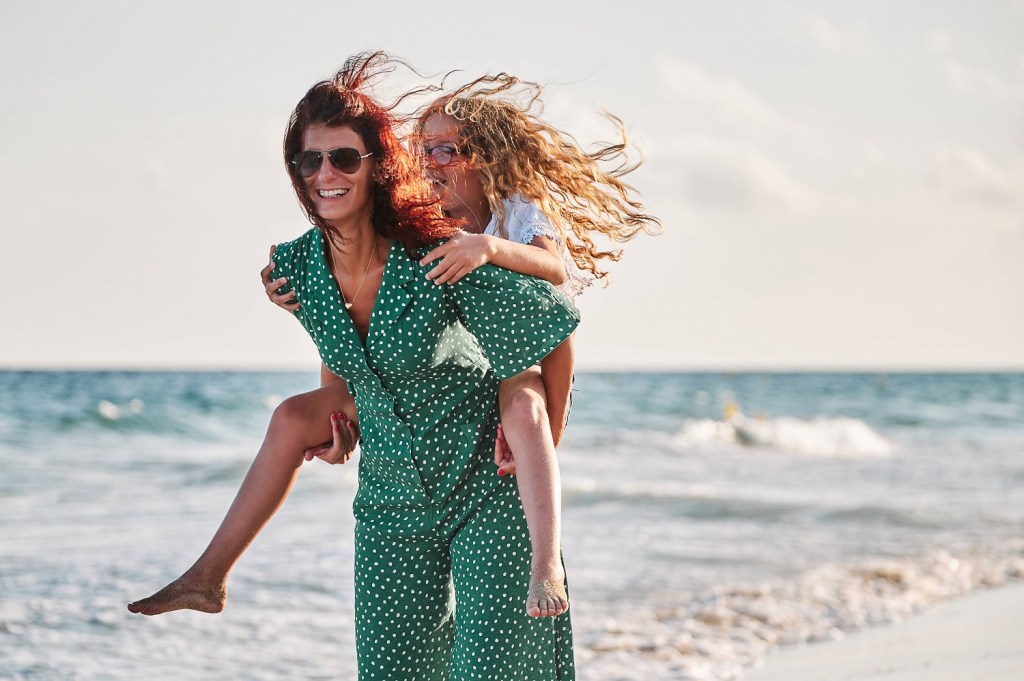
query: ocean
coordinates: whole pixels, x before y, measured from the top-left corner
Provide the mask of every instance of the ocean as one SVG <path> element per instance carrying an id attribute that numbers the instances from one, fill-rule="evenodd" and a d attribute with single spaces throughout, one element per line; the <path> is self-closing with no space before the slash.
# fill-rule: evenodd
<path id="1" fill-rule="evenodd" d="M 965 593 L 1024 579 L 1024 374 L 578 373 L 569 428 L 559 454 L 564 486 L 564 540 L 580 681 L 742 679 L 744 669 L 781 646 L 838 638 L 856 629 L 893 622 Z M 293 495 L 232 573 L 227 610 L 217 616 L 180 611 L 152 618 L 128 614 L 124 605 L 158 589 L 186 569 L 204 548 L 228 506 L 255 452 L 274 406 L 284 397 L 317 386 L 314 373 L 40 372 L 0 372 L 0 679 L 169 679 L 174 680 L 355 679 L 352 609 L 352 499 L 357 482 L 355 465 L 306 464 Z"/>

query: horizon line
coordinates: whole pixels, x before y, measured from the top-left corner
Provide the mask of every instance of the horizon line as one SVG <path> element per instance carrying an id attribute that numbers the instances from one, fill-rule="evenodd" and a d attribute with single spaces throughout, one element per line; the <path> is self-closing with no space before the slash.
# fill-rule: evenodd
<path id="1" fill-rule="evenodd" d="M 668 365 L 658 366 L 644 365 L 599 367 L 589 363 L 575 369 L 576 373 L 597 374 L 657 373 L 668 374 L 678 373 L 765 374 L 801 373 L 840 374 L 1007 374 L 1024 373 L 1024 365 L 920 365 L 853 365 L 847 366 L 825 365 L 681 365 Z M 9 365 L 0 364 L 0 373 L 99 373 L 103 372 L 120 373 L 304 373 L 315 374 L 319 371 L 315 367 L 291 365 L 263 366 L 225 365 L 149 365 L 145 366 L 125 365 L 43 365 L 39 364 Z"/>

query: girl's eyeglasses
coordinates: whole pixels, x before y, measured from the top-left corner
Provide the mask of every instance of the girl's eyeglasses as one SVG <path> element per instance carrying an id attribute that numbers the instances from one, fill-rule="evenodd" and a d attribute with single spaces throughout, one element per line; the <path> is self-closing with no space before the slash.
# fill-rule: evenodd
<path id="1" fill-rule="evenodd" d="M 450 145 L 439 145 L 424 149 L 426 155 L 435 166 L 446 166 L 451 163 L 455 156 L 462 156 L 462 151 L 457 147 Z"/>

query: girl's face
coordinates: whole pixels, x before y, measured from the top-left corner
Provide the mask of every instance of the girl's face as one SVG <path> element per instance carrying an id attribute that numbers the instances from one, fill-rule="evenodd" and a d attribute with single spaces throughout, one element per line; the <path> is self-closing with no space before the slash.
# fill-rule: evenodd
<path id="1" fill-rule="evenodd" d="M 464 220 L 469 231 L 482 231 L 490 220 L 491 214 L 489 203 L 483 189 L 480 174 L 462 153 L 463 141 L 459 133 L 457 121 L 453 117 L 440 113 L 433 113 L 428 116 L 423 124 L 421 140 L 426 161 L 426 174 L 443 210 L 453 218 Z"/>
<path id="2" fill-rule="evenodd" d="M 336 225 L 353 221 L 364 217 L 368 219 L 372 203 L 372 178 L 374 166 L 373 155 L 360 159 L 354 169 L 344 163 L 345 171 L 338 169 L 326 153 L 320 155 L 319 166 L 311 175 L 304 177 L 308 195 L 319 216 Z M 315 151 L 327 152 L 338 149 L 353 149 L 361 156 L 367 153 L 366 147 L 360 135 L 347 125 L 331 127 L 321 123 L 313 123 L 303 133 L 302 152 Z M 341 152 L 337 158 L 344 160 L 355 155 L 351 152 Z"/>

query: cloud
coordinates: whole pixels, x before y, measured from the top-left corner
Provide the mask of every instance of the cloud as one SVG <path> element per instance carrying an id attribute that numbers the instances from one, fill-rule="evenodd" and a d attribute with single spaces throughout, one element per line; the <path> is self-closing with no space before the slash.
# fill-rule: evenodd
<path id="1" fill-rule="evenodd" d="M 931 160 L 931 168 L 933 183 L 938 189 L 951 195 L 987 203 L 1007 205 L 1024 205 L 1024 163 L 1019 163 L 1013 168 L 999 168 L 977 151 L 965 148 L 943 148 L 934 153 Z"/>
<path id="2" fill-rule="evenodd" d="M 790 215 L 805 214 L 813 210 L 818 202 L 813 191 L 788 173 L 783 166 L 756 149 L 735 140 L 707 138 L 691 138 L 678 141 L 673 147 L 673 166 L 676 173 L 676 186 L 694 205 L 706 208 Z"/>
<path id="3" fill-rule="evenodd" d="M 542 117 L 556 127 L 571 134 L 583 146 L 598 140 L 609 141 L 615 139 L 617 132 L 613 125 L 601 113 L 601 108 L 589 102 L 583 102 L 565 92 L 557 90 L 545 91 L 543 113 Z M 627 125 L 633 121 L 626 120 Z"/>
<path id="4" fill-rule="evenodd" d="M 950 61 L 945 64 L 946 77 L 951 88 L 958 94 L 967 96 L 979 93 L 987 93 L 998 101 L 1013 102 L 1024 102 L 1024 86 L 1008 82 L 982 68 L 965 65 L 957 62 Z"/>
<path id="5" fill-rule="evenodd" d="M 805 122 L 774 107 L 738 79 L 713 74 L 698 64 L 662 55 L 656 62 L 656 72 L 662 96 L 670 101 L 664 109 L 671 112 L 670 127 L 664 133 L 665 138 L 675 140 L 661 144 L 661 151 L 650 155 L 651 168 L 658 165 L 662 188 L 683 197 L 695 207 L 760 214 L 795 216 L 810 213 L 822 204 L 814 191 L 788 169 L 807 166 L 807 162 L 826 151 L 825 134 L 817 124 Z"/>
<path id="6" fill-rule="evenodd" d="M 686 118 L 688 123 L 707 126 L 707 129 L 727 130 L 742 136 L 784 134 L 788 136 L 806 136 L 807 128 L 771 106 L 738 80 L 726 77 L 714 76 L 697 64 L 664 56 L 658 58 L 655 66 L 659 84 L 663 93 L 680 105 L 679 113 Z"/>
<path id="7" fill-rule="evenodd" d="M 827 20 L 821 17 L 815 17 L 810 20 L 810 30 L 812 39 L 820 46 L 829 51 L 837 53 L 852 52 L 862 52 L 868 50 L 868 45 L 866 39 L 850 30 L 841 30 Z"/>
<path id="8" fill-rule="evenodd" d="M 949 51 L 952 46 L 952 36 L 949 31 L 942 29 L 934 29 L 928 33 L 926 40 L 927 45 L 932 52 L 941 53 L 945 53 Z"/>

